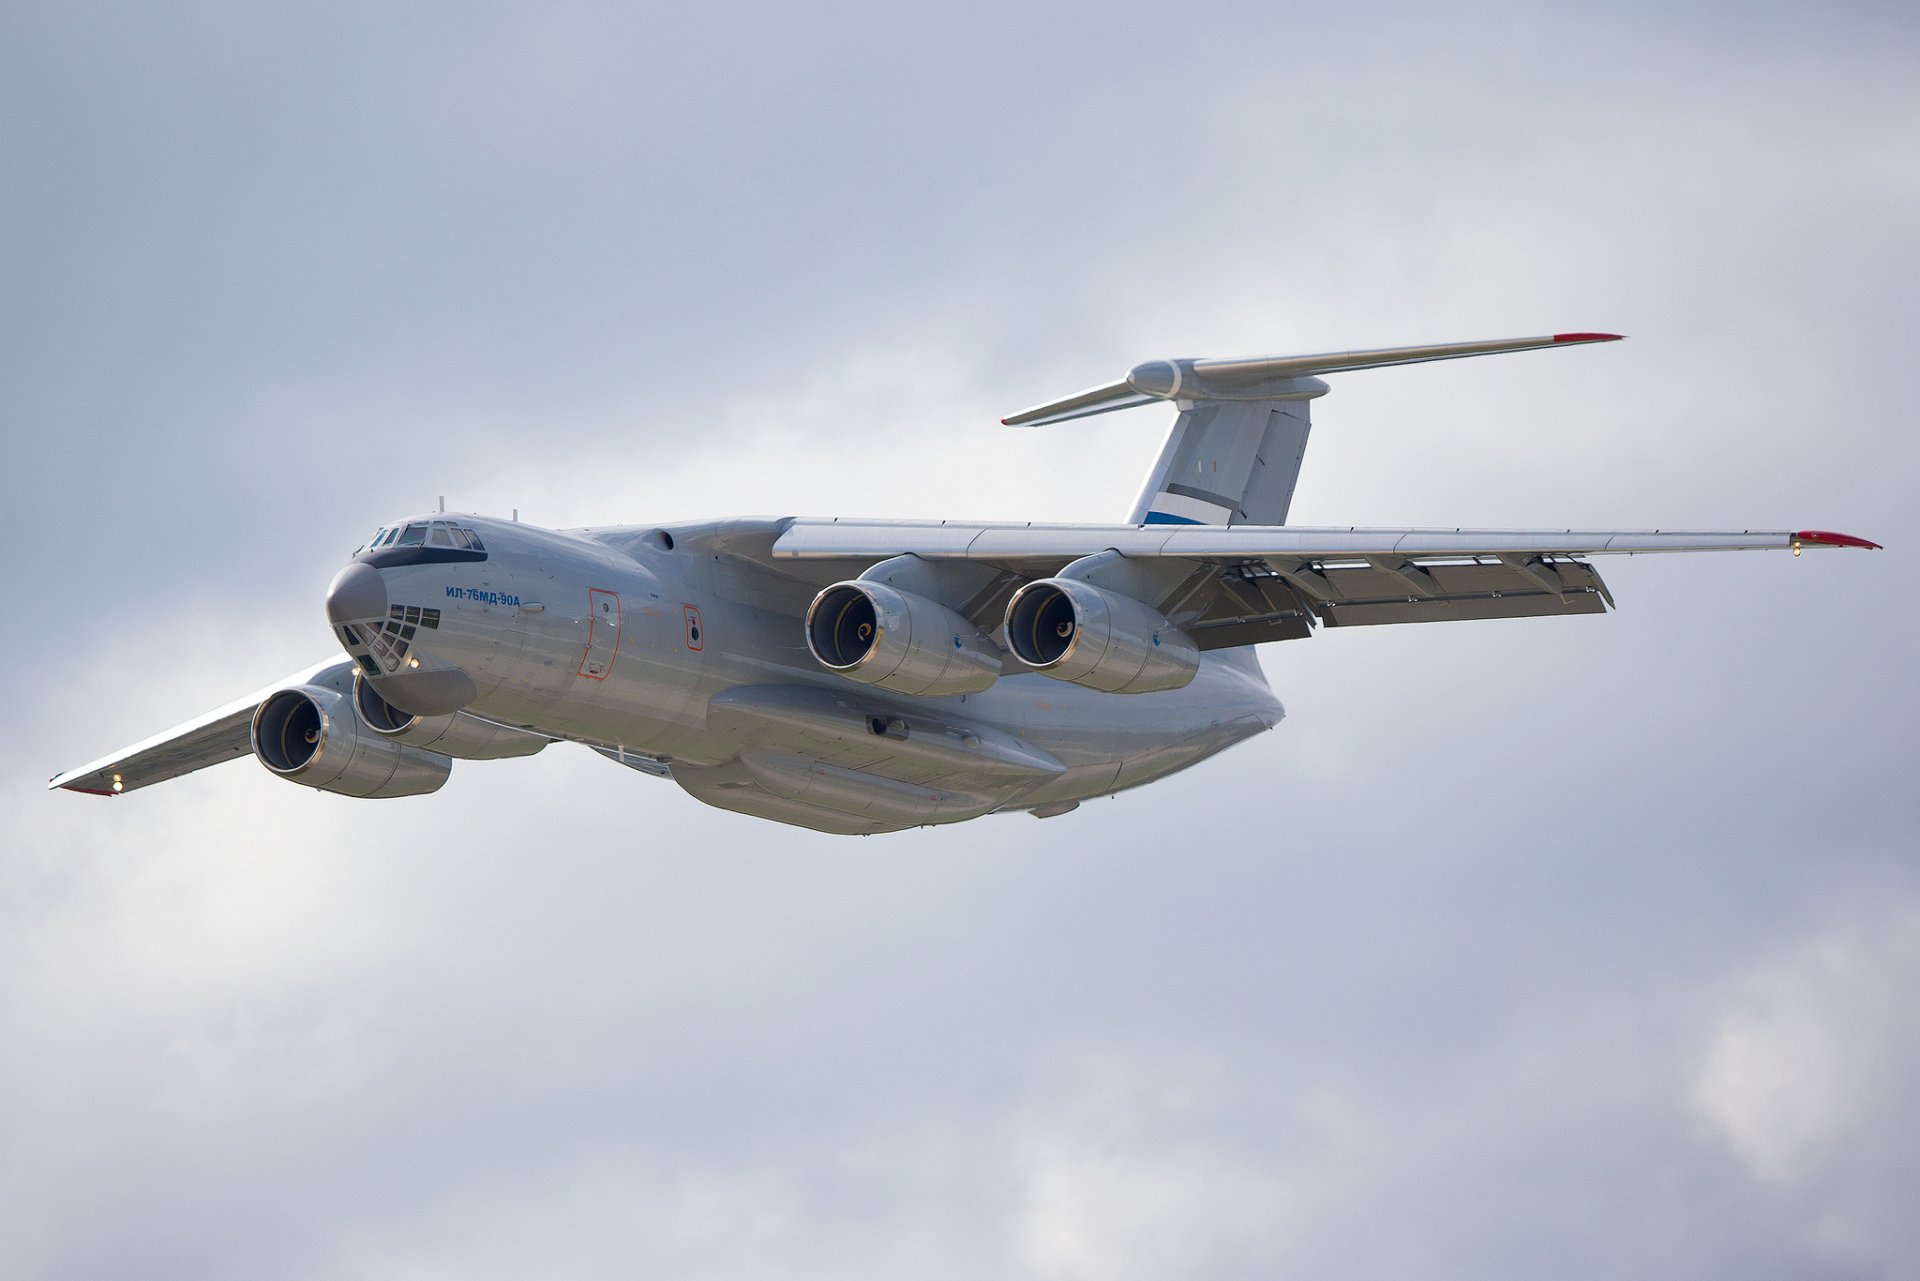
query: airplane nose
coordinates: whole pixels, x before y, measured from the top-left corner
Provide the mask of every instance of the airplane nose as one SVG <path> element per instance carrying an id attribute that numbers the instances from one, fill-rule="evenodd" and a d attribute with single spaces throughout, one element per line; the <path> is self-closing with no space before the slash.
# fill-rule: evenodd
<path id="1" fill-rule="evenodd" d="M 357 622 L 384 620 L 388 614 L 388 599 L 383 578 L 377 570 L 367 564 L 356 562 L 346 565 L 334 578 L 326 595 L 326 610 L 329 620 L 336 626 Z"/>

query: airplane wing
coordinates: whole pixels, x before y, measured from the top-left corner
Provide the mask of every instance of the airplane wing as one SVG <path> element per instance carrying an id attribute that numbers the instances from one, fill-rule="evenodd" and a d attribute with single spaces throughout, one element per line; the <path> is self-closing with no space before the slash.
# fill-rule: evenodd
<path id="1" fill-rule="evenodd" d="M 251 751 L 251 722 L 257 708 L 270 694 L 289 686 L 315 684 L 350 693 L 353 664 L 344 658 L 317 663 L 244 697 L 112 754 L 54 777 L 47 787 L 107 796 L 135 790 L 246 755 Z"/>
<path id="2" fill-rule="evenodd" d="M 851 578 L 876 561 L 908 553 L 929 561 L 967 561 L 1000 571 L 994 589 L 980 592 L 964 611 L 989 630 L 1011 592 L 1023 582 L 1051 576 L 1080 558 L 1111 550 L 1140 568 L 1156 599 L 1147 599 L 1205 650 L 1307 636 L 1314 627 L 1601 613 L 1612 604 L 1611 593 L 1585 557 L 1683 552 L 1879 546 L 1867 540 L 1823 531 L 1621 531 L 1422 529 L 1273 526 L 1015 524 L 796 519 L 771 543 L 774 560 L 821 562 L 809 568 Z"/>

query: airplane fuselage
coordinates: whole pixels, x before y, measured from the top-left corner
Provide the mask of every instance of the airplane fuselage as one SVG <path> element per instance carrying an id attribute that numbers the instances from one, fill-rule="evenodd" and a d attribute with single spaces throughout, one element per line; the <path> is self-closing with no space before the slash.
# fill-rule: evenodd
<path id="1" fill-rule="evenodd" d="M 1192 683 L 1176 690 L 1119 697 L 1036 674 L 1009 674 L 981 692 L 944 697 L 905 697 L 825 671 L 809 652 L 800 621 L 816 588 L 724 550 L 728 538 L 765 536 L 776 522 L 740 521 L 700 529 L 698 537 L 642 527 L 557 532 L 522 523 L 460 516 L 486 550 L 483 558 L 419 548 L 368 550 L 355 559 L 377 573 L 391 620 L 411 629 L 397 669 L 371 677 L 376 690 L 401 709 L 429 714 L 456 710 L 494 723 L 600 747 L 642 768 L 658 763 L 694 796 L 725 807 L 836 831 L 872 830 L 968 818 L 1006 807 L 1061 813 L 1073 803 L 1162 778 L 1277 724 L 1284 713 L 1248 650 L 1206 655 Z M 376 667 L 362 650 L 356 656 L 370 676 Z M 451 675 L 457 694 L 439 702 Z"/>

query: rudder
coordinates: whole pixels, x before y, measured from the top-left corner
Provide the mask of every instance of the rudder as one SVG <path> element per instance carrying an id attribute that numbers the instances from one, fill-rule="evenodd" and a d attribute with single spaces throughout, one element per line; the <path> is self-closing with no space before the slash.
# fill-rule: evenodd
<path id="1" fill-rule="evenodd" d="M 1308 392 L 1296 398 L 1242 402 L 1206 400 L 1192 402 L 1179 413 L 1127 519 L 1135 524 L 1284 525 L 1310 433 L 1309 397 L 1320 392 Z"/>

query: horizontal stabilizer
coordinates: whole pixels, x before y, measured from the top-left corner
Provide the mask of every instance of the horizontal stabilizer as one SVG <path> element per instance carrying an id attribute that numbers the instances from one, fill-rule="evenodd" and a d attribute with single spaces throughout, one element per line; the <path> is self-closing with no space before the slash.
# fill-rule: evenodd
<path id="1" fill-rule="evenodd" d="M 1619 340 L 1619 334 L 1580 332 L 1525 338 L 1453 343 L 1304 355 L 1225 359 L 1176 359 L 1152 361 L 1136 366 L 1124 379 L 1024 410 L 1003 420 L 1009 426 L 1037 426 L 1164 401 L 1247 401 L 1304 399 L 1323 394 L 1327 388 L 1316 380 L 1320 375 L 1389 366 Z"/>

